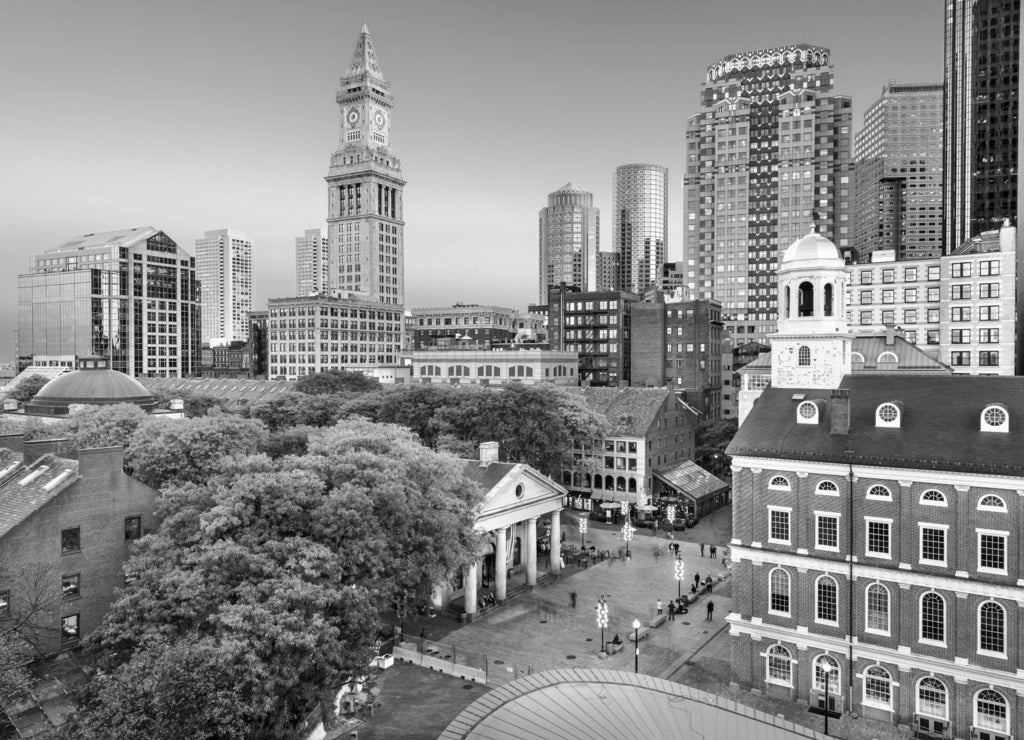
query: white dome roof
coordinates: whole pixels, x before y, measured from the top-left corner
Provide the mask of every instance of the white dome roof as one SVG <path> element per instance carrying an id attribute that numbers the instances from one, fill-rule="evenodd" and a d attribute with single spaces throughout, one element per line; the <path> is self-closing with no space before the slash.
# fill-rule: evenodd
<path id="1" fill-rule="evenodd" d="M 787 248 L 782 258 L 780 267 L 837 266 L 843 266 L 845 263 L 837 248 L 833 242 L 812 230 L 809 234 L 799 239 Z"/>

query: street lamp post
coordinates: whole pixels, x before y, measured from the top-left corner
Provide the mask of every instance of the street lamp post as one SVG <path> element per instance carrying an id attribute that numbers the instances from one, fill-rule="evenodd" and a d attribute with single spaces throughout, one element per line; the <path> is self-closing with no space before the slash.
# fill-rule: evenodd
<path id="1" fill-rule="evenodd" d="M 638 632 L 640 625 L 640 621 L 635 618 L 632 625 L 634 629 L 635 657 L 635 673 L 638 673 L 639 643 L 639 637 Z M 827 735 L 827 728 L 826 733 Z"/>
<path id="2" fill-rule="evenodd" d="M 831 666 L 824 662 L 820 667 L 820 669 L 824 677 L 825 689 L 824 735 L 829 736 L 829 713 L 830 709 L 829 704 L 829 688 L 830 682 Z"/>
<path id="3" fill-rule="evenodd" d="M 583 549 L 585 545 L 585 537 L 587 530 L 588 525 L 585 516 L 581 516 L 579 520 L 579 528 L 581 535 L 581 549 Z"/>
<path id="4" fill-rule="evenodd" d="M 628 560 L 631 555 L 630 553 L 629 544 L 633 536 L 635 530 L 628 521 L 623 526 L 622 531 L 622 535 L 626 545 L 626 556 Z"/>
<path id="5" fill-rule="evenodd" d="M 685 577 L 685 563 L 681 558 L 677 556 L 674 563 L 674 576 L 677 581 L 677 598 L 681 598 L 681 584 Z"/>
<path id="6" fill-rule="evenodd" d="M 608 625 L 608 605 L 605 598 L 602 594 L 599 598 L 597 606 L 597 621 L 598 625 L 601 630 L 601 637 L 600 652 L 605 653 L 605 630 Z"/>
<path id="7" fill-rule="evenodd" d="M 669 525 L 669 532 L 671 533 L 673 530 L 674 521 L 676 513 L 676 509 L 675 505 L 669 504 L 666 509 L 666 519 Z"/>

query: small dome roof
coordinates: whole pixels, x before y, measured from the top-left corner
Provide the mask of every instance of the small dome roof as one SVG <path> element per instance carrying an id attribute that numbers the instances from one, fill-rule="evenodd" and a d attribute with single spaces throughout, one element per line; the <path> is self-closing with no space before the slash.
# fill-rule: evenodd
<path id="1" fill-rule="evenodd" d="M 837 248 L 833 242 L 814 231 L 812 226 L 812 231 L 805 236 L 799 239 L 787 248 L 782 258 L 780 267 L 805 267 L 814 265 L 823 266 L 843 266 L 845 263 Z"/>
<path id="2" fill-rule="evenodd" d="M 89 358 L 81 361 L 81 369 L 62 375 L 48 382 L 26 406 L 27 410 L 45 413 L 44 409 L 52 409 L 51 413 L 67 413 L 67 408 L 73 404 L 104 405 L 122 403 L 132 403 L 149 410 L 155 406 L 157 399 L 137 380 L 121 372 L 107 368 L 105 358 Z"/>

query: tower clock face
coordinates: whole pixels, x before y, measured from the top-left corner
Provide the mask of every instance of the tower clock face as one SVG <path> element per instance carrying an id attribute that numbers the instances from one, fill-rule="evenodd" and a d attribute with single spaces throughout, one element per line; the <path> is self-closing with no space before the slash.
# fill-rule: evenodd
<path id="1" fill-rule="evenodd" d="M 360 115 L 358 108 L 349 108 L 346 114 L 346 121 L 350 127 L 354 127 L 359 123 Z"/>
<path id="2" fill-rule="evenodd" d="M 381 130 L 385 127 L 386 121 L 386 117 L 382 110 L 376 110 L 373 116 L 373 124 L 376 129 Z"/>

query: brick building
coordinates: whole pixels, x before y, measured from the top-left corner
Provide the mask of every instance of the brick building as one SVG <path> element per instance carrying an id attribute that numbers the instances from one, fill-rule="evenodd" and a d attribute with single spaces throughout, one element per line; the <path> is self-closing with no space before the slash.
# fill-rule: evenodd
<path id="1" fill-rule="evenodd" d="M 726 452 L 733 456 L 733 611 L 729 617 L 734 681 L 750 690 L 820 706 L 828 693 L 830 707 L 890 722 L 927 737 L 1009 738 L 1022 732 L 1024 652 L 1017 637 L 1024 622 L 1024 549 L 1014 546 L 1024 489 L 1024 379 L 1013 377 L 851 373 L 852 341 L 844 321 L 842 259 L 829 241 L 811 234 L 787 249 L 779 271 L 780 305 L 787 305 L 772 341 L 771 383 L 752 408 Z"/>

